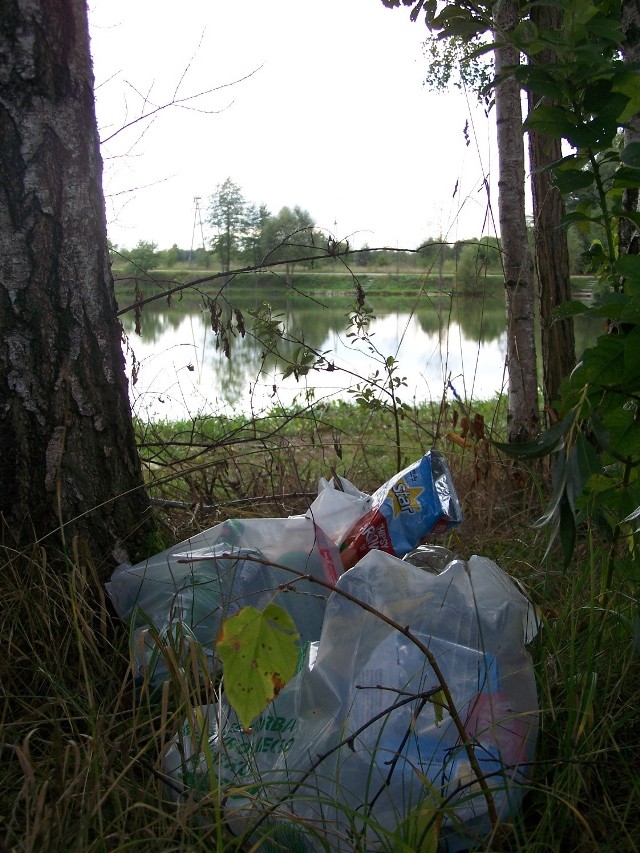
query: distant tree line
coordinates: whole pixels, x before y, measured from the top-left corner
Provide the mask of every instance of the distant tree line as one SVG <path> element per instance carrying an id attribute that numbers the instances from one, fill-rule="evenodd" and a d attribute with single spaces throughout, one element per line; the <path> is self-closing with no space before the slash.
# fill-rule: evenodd
<path id="1" fill-rule="evenodd" d="M 246 200 L 241 189 L 230 177 L 221 183 L 210 198 L 207 216 L 207 222 L 212 229 L 211 248 L 217 254 L 222 271 L 228 271 L 239 264 L 258 266 L 267 262 L 283 262 L 288 280 L 292 278 L 294 265 L 299 258 L 325 256 L 330 235 L 316 229 L 315 224 L 309 212 L 296 205 L 292 208 L 285 206 L 276 214 L 272 214 L 264 204 L 257 205 Z M 311 259 L 304 264 L 311 264 Z"/>
<path id="2" fill-rule="evenodd" d="M 246 200 L 239 186 L 228 177 L 211 195 L 205 217 L 211 234 L 207 245 L 182 249 L 175 243 L 168 249 L 160 250 L 155 242 L 140 240 L 134 248 L 120 248 L 110 243 L 112 265 L 134 275 L 143 275 L 154 269 L 188 268 L 227 271 L 244 266 L 258 267 L 266 263 L 279 262 L 283 264 L 287 280 L 291 282 L 295 264 L 304 268 L 323 266 L 323 262 L 330 262 L 329 243 L 335 236 L 317 228 L 311 214 L 300 206 L 282 207 L 277 214 L 272 214 L 264 204 L 257 205 Z M 349 263 L 359 268 L 417 270 L 427 268 L 432 278 L 455 277 L 457 289 L 472 292 L 480 289 L 485 275 L 501 275 L 503 264 L 500 242 L 497 237 L 484 237 L 450 242 L 430 237 L 414 251 L 371 248 L 366 244 L 349 255 Z M 573 232 L 569 247 L 571 274 L 578 275 L 583 272 L 582 254 L 585 250 L 585 241 L 594 237 Z M 576 193 L 575 206 L 579 204 L 580 196 Z"/>

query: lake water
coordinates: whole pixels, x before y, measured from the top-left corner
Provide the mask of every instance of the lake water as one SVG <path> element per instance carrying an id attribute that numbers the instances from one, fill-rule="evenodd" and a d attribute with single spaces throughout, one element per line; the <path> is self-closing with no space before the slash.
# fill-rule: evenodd
<path id="1" fill-rule="evenodd" d="M 283 379 L 284 362 L 265 352 L 260 342 L 251 334 L 248 310 L 259 305 L 260 300 L 239 302 L 248 329 L 244 338 L 238 334 L 231 340 L 231 359 L 216 344 L 209 313 L 192 306 L 145 307 L 141 320 L 141 335 L 135 334 L 133 317 L 125 314 L 122 321 L 129 339 L 128 370 L 131 379 L 134 359 L 138 363 L 136 381 L 130 385 L 134 413 L 144 419 L 183 419 L 200 414 L 262 413 L 280 404 L 286 407 L 311 395 L 316 400 L 353 399 L 356 386 L 367 382 L 373 376 L 385 377 L 384 361 L 391 355 L 399 361 L 396 375 L 404 380 L 397 394 L 405 402 L 440 401 L 449 381 L 464 400 L 487 399 L 506 389 L 505 359 L 506 341 L 503 300 L 468 297 L 454 300 L 442 295 L 422 298 L 418 304 L 408 299 L 378 298 L 372 306 L 375 317 L 370 324 L 368 342 L 348 337 L 347 304 L 325 296 L 321 305 L 285 302 L 273 308 L 279 312 L 289 333 L 323 355 L 333 369 L 313 370 L 298 382 L 293 375 Z M 598 324 L 580 322 L 577 331 L 578 352 L 596 338 Z M 284 344 L 281 351 L 291 353 L 297 343 Z"/>

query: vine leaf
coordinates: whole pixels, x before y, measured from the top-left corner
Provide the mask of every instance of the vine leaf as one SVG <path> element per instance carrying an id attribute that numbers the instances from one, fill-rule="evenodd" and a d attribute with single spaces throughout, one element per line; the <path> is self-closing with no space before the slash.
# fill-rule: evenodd
<path id="1" fill-rule="evenodd" d="M 589 306 L 578 300 L 572 299 L 574 300 L 568 300 L 554 308 L 552 314 L 553 320 L 556 321 L 571 317 L 577 316 L 586 312 L 589 311 Z"/>
<path id="2" fill-rule="evenodd" d="M 620 158 L 621 162 L 628 166 L 635 167 L 640 167 L 640 141 L 632 141 L 624 147 L 620 154 Z"/>
<path id="3" fill-rule="evenodd" d="M 223 665 L 225 695 L 245 729 L 263 711 L 295 673 L 298 660 L 298 647 L 296 643 L 299 637 L 292 618 L 281 606 L 270 604 L 262 611 L 248 605 L 223 623 L 217 641 L 217 650 Z"/>
<path id="4" fill-rule="evenodd" d="M 494 447 L 512 457 L 527 460 L 542 458 L 557 450 L 563 445 L 566 435 L 572 427 L 576 417 L 576 411 L 571 411 L 564 419 L 553 425 L 534 440 L 529 442 L 517 443 L 505 443 L 493 442 Z"/>

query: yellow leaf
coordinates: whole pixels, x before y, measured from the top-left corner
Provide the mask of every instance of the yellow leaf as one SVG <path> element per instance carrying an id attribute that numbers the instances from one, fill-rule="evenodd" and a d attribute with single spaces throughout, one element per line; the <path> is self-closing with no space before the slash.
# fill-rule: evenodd
<path id="1" fill-rule="evenodd" d="M 286 684 L 295 673 L 298 659 L 297 641 L 299 637 L 292 619 L 284 609 L 271 603 L 262 612 L 248 605 L 223 623 L 217 641 L 217 651 L 223 665 L 223 685 L 227 699 L 245 728 L 249 727 L 253 719 L 261 713 Z"/>

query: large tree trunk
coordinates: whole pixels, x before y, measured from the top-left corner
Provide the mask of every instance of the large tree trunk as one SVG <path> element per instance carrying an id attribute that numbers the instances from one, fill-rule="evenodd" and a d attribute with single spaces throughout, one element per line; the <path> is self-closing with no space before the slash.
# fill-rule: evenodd
<path id="1" fill-rule="evenodd" d="M 517 5 L 513 0 L 507 0 L 499 6 L 495 22 L 495 71 L 500 80 L 495 89 L 496 119 L 499 168 L 499 218 L 505 280 L 507 325 L 507 365 L 509 381 L 508 404 L 508 441 L 515 442 L 526 440 L 536 434 L 539 422 L 534 316 L 533 267 L 528 244 L 525 213 L 524 171 L 524 144 L 520 95 L 520 87 L 513 77 L 503 77 L 505 68 L 519 63 L 519 55 L 516 49 L 503 42 L 501 34 L 514 28 L 519 21 Z"/>
<path id="2" fill-rule="evenodd" d="M 528 136 L 534 223 L 535 259 L 539 298 L 544 400 L 546 411 L 551 412 L 558 397 L 561 382 L 575 366 L 575 339 L 573 318 L 568 318 L 553 322 L 553 309 L 571 298 L 569 259 L 566 231 L 557 226 L 565 212 L 561 194 L 552 184 L 550 171 L 546 167 L 563 156 L 560 139 L 547 137 L 530 129 Z M 531 20 L 541 29 L 561 29 L 562 10 L 544 6 L 532 6 L 530 12 Z M 555 61 L 555 54 L 548 49 L 536 54 L 536 62 L 544 65 Z M 533 107 L 541 99 L 534 93 L 529 93 L 529 107 Z"/>
<path id="3" fill-rule="evenodd" d="M 135 552 L 148 521 L 148 507 L 135 445 L 114 292 L 107 248 L 101 162 L 94 109 L 93 82 L 85 0 L 3 0 L 0 24 L 0 337 L 0 508 L 5 524 L 5 543 L 20 546 L 39 540 L 69 546 L 71 537 L 78 534 L 105 565 Z"/>

